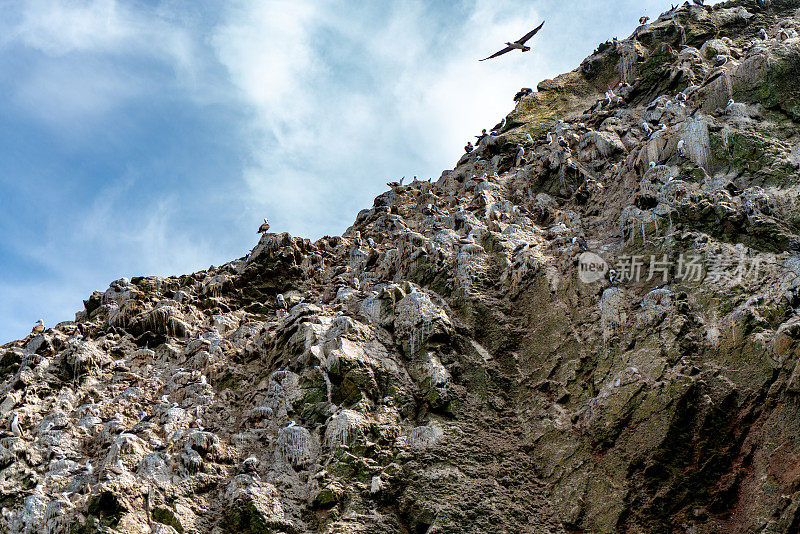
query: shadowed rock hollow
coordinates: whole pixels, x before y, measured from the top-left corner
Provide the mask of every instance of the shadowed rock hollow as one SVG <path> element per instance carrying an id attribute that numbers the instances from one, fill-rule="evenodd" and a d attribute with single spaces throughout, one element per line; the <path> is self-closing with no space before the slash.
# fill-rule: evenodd
<path id="1" fill-rule="evenodd" d="M 0 415 L 7 429 L 16 413 L 23 436 L 6 432 L 0 441 L 1 530 L 9 532 L 299 533 L 602 532 L 797 532 L 800 527 L 800 315 L 800 244 L 800 2 L 736 0 L 709 8 L 686 4 L 638 29 L 629 39 L 604 43 L 577 70 L 540 83 L 536 92 L 522 96 L 498 135 L 488 137 L 437 180 L 403 184 L 377 198 L 342 236 L 311 240 L 266 233 L 247 257 L 187 276 L 122 279 L 89 297 L 76 319 L 0 348 Z M 588 283 L 578 279 L 585 247 L 601 257 L 615 272 Z M 288 311 L 278 308 L 277 294 L 285 295 Z"/>

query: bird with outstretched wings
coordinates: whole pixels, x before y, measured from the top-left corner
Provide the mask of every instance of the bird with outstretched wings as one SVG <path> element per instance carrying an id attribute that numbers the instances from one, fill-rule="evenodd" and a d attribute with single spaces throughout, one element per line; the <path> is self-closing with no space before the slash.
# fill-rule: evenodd
<path id="1" fill-rule="evenodd" d="M 515 49 L 526 52 L 532 49 L 524 44 L 537 33 L 541 29 L 544 24 L 544 20 L 540 25 L 526 34 L 518 40 L 513 42 L 506 42 L 507 47 L 497 52 L 486 58 L 479 60 L 482 61 L 497 57 Z"/>

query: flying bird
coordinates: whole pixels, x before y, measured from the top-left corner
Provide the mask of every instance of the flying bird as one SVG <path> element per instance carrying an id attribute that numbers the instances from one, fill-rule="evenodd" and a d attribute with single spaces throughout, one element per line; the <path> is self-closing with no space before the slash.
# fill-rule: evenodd
<path id="1" fill-rule="evenodd" d="M 260 226 L 257 231 L 257 233 L 263 233 L 267 232 L 270 228 L 270 224 L 268 222 L 266 218 L 264 218 L 264 222 Z"/>
<path id="2" fill-rule="evenodd" d="M 524 44 L 540 30 L 544 23 L 544 20 L 541 25 L 531 31 L 515 42 L 506 42 L 507 47 L 497 52 L 486 58 L 479 60 L 484 61 L 502 55 L 515 49 L 526 52 L 532 49 Z"/>

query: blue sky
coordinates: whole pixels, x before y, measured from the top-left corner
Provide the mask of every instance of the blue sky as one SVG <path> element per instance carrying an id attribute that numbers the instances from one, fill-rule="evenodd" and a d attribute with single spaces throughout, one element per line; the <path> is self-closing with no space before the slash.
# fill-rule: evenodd
<path id="1" fill-rule="evenodd" d="M 72 319 L 92 290 L 104 290 L 110 281 L 125 276 L 183 274 L 243 256 L 257 242 L 256 227 L 268 216 L 273 229 L 313 238 L 341 233 L 384 187 L 387 179 L 402 176 L 436 177 L 456 162 L 466 140 L 513 109 L 512 95 L 520 88 L 575 68 L 601 41 L 630 35 L 642 13 L 654 17 L 670 6 L 661 0 L 580 1 L 534 0 L 394 1 L 368 2 L 248 0 L 217 2 L 201 0 L 26 0 L 2 5 L 0 32 L 0 343 L 24 336 L 39 317 L 48 325 Z M 544 20 L 548 21 L 533 42 L 533 53 L 511 54 L 483 63 L 477 62 Z"/>

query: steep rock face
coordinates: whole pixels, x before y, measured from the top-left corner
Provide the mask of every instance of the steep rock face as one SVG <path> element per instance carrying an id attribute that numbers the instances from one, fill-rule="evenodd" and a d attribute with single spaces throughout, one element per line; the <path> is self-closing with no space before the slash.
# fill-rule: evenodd
<path id="1" fill-rule="evenodd" d="M 637 29 L 630 39 L 605 43 L 574 72 L 546 81 L 518 102 L 503 132 L 487 140 L 434 182 L 417 181 L 380 195 L 344 235 L 312 242 L 285 234 L 265 234 L 246 257 L 206 271 L 178 277 L 121 279 L 87 299 L 76 319 L 0 348 L 0 415 L 8 426 L 16 414 L 23 432 L 0 438 L 1 529 L 11 532 L 613 532 L 796 532 L 800 526 L 799 301 L 800 245 L 798 88 L 800 4 L 774 0 L 729 2 L 709 8 L 686 4 Z M 586 248 L 615 273 L 581 271 L 590 261 Z M 286 312 L 275 300 L 285 295 Z"/>

